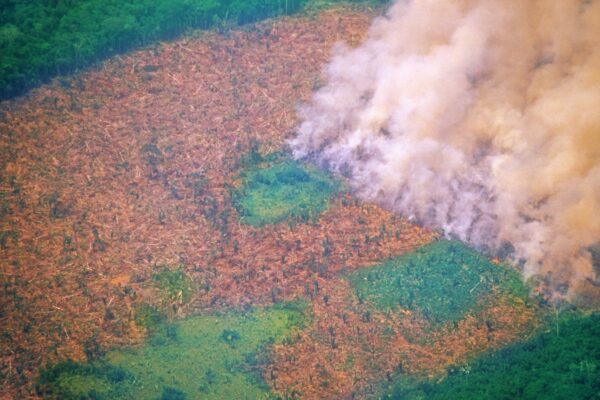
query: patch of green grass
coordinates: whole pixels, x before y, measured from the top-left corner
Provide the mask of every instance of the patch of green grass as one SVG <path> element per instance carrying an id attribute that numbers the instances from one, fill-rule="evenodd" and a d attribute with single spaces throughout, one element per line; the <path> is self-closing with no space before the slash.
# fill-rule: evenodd
<path id="1" fill-rule="evenodd" d="M 40 377 L 37 384 L 39 394 L 52 394 L 61 399 L 108 399 L 116 397 L 123 393 L 118 388 L 127 386 L 132 383 L 133 376 L 120 367 L 109 364 L 103 361 L 85 364 L 74 362 L 70 360 L 66 360 L 46 369 L 41 370 Z"/>
<path id="2" fill-rule="evenodd" d="M 172 301 L 180 300 L 184 303 L 187 303 L 191 298 L 194 291 L 194 287 L 192 279 L 185 274 L 185 269 L 181 266 L 173 270 L 163 266 L 158 272 L 153 275 L 152 279 L 153 285 L 163 291 L 167 298 Z"/>
<path id="3" fill-rule="evenodd" d="M 431 400 L 444 399 L 506 399 L 550 399 L 598 399 L 600 392 L 600 313 L 584 316 L 573 313 L 559 319 L 558 326 L 554 320 L 548 324 L 547 330 L 527 342 L 517 343 L 495 352 L 484 355 L 468 364 L 450 367 L 446 378 L 442 381 L 434 381 L 403 378 L 395 383 L 384 398 L 408 400 L 425 399 Z"/>
<path id="4" fill-rule="evenodd" d="M 163 400 L 185 400 L 187 397 L 184 392 L 176 388 L 168 387 L 164 387 L 163 390 L 162 395 L 160 399 Z"/>
<path id="5" fill-rule="evenodd" d="M 526 299 L 529 291 L 517 272 L 503 265 L 496 265 L 475 251 L 458 242 L 444 240 L 435 242 L 409 254 L 389 260 L 378 266 L 357 271 L 348 276 L 360 300 L 364 300 L 381 310 L 391 311 L 399 307 L 417 311 L 434 324 L 458 321 L 470 310 L 492 293 L 494 288 L 503 293 Z"/>
<path id="6" fill-rule="evenodd" d="M 303 303 L 288 303 L 267 309 L 258 309 L 245 313 L 228 313 L 199 316 L 173 323 L 159 325 L 147 344 L 141 348 L 110 351 L 99 360 L 86 364 L 75 363 L 68 361 L 47 369 L 42 374 L 39 384 L 41 393 L 55 396 L 61 399 L 199 399 L 269 399 L 269 387 L 261 380 L 263 367 L 269 363 L 269 345 L 283 342 L 297 329 L 303 326 L 307 317 Z"/>
<path id="7" fill-rule="evenodd" d="M 242 186 L 233 193 L 234 203 L 243 221 L 254 226 L 277 223 L 290 218 L 306 221 L 315 218 L 324 211 L 331 196 L 340 190 L 341 184 L 331 177 L 309 166 L 305 166 L 290 160 L 280 160 L 268 164 L 264 168 L 264 163 L 251 168 L 242 174 Z"/>

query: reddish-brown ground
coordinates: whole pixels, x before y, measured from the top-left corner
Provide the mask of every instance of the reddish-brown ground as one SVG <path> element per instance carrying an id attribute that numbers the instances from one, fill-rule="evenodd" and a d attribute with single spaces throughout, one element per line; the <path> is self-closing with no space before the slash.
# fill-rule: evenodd
<path id="1" fill-rule="evenodd" d="M 272 387 L 281 394 L 304 399 L 341 398 L 370 398 L 380 390 L 379 383 L 390 379 L 398 374 L 407 373 L 430 376 L 450 365 L 462 361 L 484 350 L 496 348 L 515 340 L 524 332 L 529 331 L 535 318 L 532 308 L 521 302 L 498 297 L 491 306 L 476 316 L 468 315 L 455 326 L 448 329 L 431 329 L 420 316 L 414 315 L 408 310 L 390 314 L 377 312 L 357 300 L 347 282 L 342 280 L 323 281 L 314 292 L 314 323 L 293 344 L 277 345 L 275 351 L 275 362 L 268 370 L 266 376 Z"/>
<path id="2" fill-rule="evenodd" d="M 21 98 L 0 104 L 0 321 L 0 398 L 35 398 L 33 385 L 40 366 L 67 357 L 83 361 L 85 344 L 97 342 L 102 348 L 142 342 L 145 332 L 135 324 L 134 306 L 142 302 L 159 303 L 158 295 L 146 284 L 158 266 L 184 265 L 186 273 L 200 288 L 189 303 L 168 305 L 173 316 L 251 304 L 269 304 L 302 296 L 314 299 L 314 323 L 295 343 L 276 349 L 276 361 L 265 376 L 281 394 L 302 388 L 304 398 L 348 397 L 387 377 L 400 365 L 412 372 L 433 371 L 475 350 L 510 339 L 529 318 L 527 313 L 501 304 L 489 311 L 497 321 L 507 317 L 516 326 L 497 330 L 498 339 L 468 318 L 454 334 L 438 338 L 436 345 L 412 343 L 396 332 L 421 332 L 420 318 L 366 314 L 347 286 L 335 273 L 365 266 L 423 245 L 437 236 L 375 206 L 362 204 L 347 196 L 335 199 L 316 223 L 254 228 L 241 224 L 227 194 L 241 168 L 240 159 L 257 142 L 263 153 L 281 149 L 296 125 L 295 107 L 320 84 L 320 72 L 337 40 L 358 44 L 374 14 L 343 9 L 261 23 L 223 34 L 205 32 L 108 60 L 99 68 L 35 90 Z M 330 242 L 331 254 L 324 255 L 324 241 Z M 205 182 L 200 193 L 195 184 Z"/>

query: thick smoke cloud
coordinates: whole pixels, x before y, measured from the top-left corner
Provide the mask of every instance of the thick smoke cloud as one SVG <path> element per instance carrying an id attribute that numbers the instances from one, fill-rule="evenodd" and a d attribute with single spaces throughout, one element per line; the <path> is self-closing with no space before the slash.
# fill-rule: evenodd
<path id="1" fill-rule="evenodd" d="M 376 20 L 363 44 L 355 49 L 340 45 L 327 69 L 327 82 L 299 112 L 302 120 L 297 136 L 290 144 L 297 158 L 310 157 L 347 176 L 362 197 L 379 202 L 417 220 L 494 253 L 510 253 L 515 260 L 524 260 L 525 276 L 542 275 L 557 288 L 568 282 L 572 293 L 582 282 L 598 282 L 589 248 L 600 241 L 600 1 L 560 0 L 417 0 L 395 2 L 386 16 Z"/>

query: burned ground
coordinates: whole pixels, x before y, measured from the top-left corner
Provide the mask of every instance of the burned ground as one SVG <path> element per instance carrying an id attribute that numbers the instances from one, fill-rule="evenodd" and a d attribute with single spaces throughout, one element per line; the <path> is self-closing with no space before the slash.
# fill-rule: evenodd
<path id="1" fill-rule="evenodd" d="M 8 398 L 34 398 L 39 367 L 68 359 L 82 361 L 99 359 L 109 348 L 143 345 L 154 323 L 227 310 L 241 311 L 302 299 L 308 300 L 312 323 L 291 343 L 275 343 L 272 363 L 263 370 L 266 381 L 281 395 L 296 393 L 304 398 L 340 398 L 367 392 L 402 367 L 403 371 L 430 374 L 479 350 L 507 343 L 529 326 L 534 317 L 529 305 L 500 300 L 477 317 L 467 315 L 448 333 L 419 344 L 409 337 L 426 329 L 422 316 L 410 312 L 382 313 L 359 300 L 344 275 L 418 248 L 439 236 L 375 205 L 362 203 L 343 190 L 333 195 L 321 213 L 306 220 L 294 218 L 262 226 L 247 225 L 238 213 L 233 193 L 240 188 L 252 154 L 262 157 L 283 150 L 297 123 L 294 108 L 322 83 L 321 69 L 339 39 L 355 45 L 365 33 L 375 12 L 339 9 L 318 14 L 270 21 L 223 33 L 200 33 L 111 59 L 97 68 L 31 91 L 28 95 L 0 104 L 0 203 L 0 269 L 2 285 L 0 300 L 0 391 Z"/>

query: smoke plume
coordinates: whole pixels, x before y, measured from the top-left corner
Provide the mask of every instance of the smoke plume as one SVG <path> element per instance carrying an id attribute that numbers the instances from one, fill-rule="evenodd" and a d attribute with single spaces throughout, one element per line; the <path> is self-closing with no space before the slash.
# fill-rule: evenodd
<path id="1" fill-rule="evenodd" d="M 507 255 L 524 263 L 525 276 L 545 276 L 556 288 L 567 283 L 572 290 L 585 281 L 598 283 L 590 250 L 600 239 L 600 0 L 551 0 L 405 0 L 396 2 L 385 16 L 375 20 L 364 43 L 356 49 L 339 44 L 327 69 L 327 82 L 299 112 L 302 120 L 297 137 L 290 142 L 296 158 L 314 158 L 333 170 L 348 176 L 360 195 L 492 253 Z"/>

